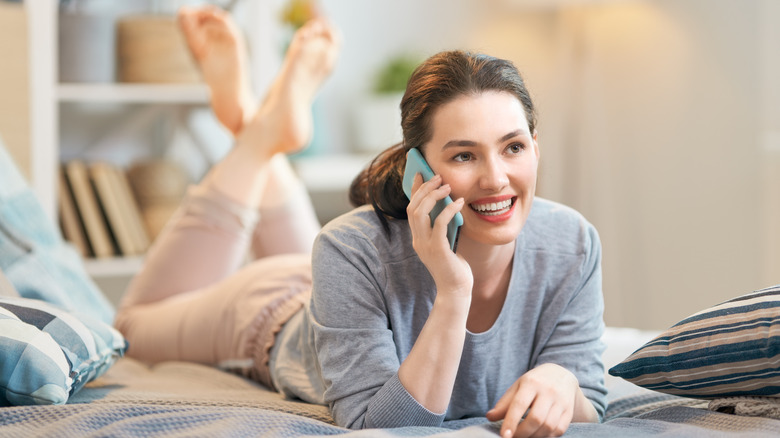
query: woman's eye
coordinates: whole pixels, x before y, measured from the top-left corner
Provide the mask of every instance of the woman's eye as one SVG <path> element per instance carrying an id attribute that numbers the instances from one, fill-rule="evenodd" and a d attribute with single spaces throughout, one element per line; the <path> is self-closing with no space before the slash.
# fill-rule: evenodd
<path id="1" fill-rule="evenodd" d="M 461 162 L 468 161 L 471 159 L 471 154 L 469 153 L 464 152 L 457 155 L 453 158 L 456 162 L 457 161 Z"/>
<path id="2" fill-rule="evenodd" d="M 509 149 L 510 153 L 517 154 L 521 152 L 525 149 L 525 145 L 522 143 L 514 143 L 508 146 L 508 151 Z"/>

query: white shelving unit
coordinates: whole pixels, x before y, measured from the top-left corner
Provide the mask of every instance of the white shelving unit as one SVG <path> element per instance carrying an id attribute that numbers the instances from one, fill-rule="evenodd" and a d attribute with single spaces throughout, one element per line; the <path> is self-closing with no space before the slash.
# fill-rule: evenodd
<path id="1" fill-rule="evenodd" d="M 204 84 L 126 84 L 96 83 L 92 84 L 76 83 L 60 83 L 55 86 L 57 107 L 62 110 L 62 103 L 107 103 L 127 105 L 132 104 L 155 105 L 182 105 L 186 106 L 199 105 L 207 106 L 209 102 L 208 89 Z M 107 279 L 120 277 L 129 278 L 142 267 L 143 257 L 117 257 L 85 260 L 85 266 L 88 273 L 95 279 Z"/>
<path id="2" fill-rule="evenodd" d="M 139 84 L 117 83 L 59 83 L 58 78 L 58 2 L 51 0 L 25 0 L 28 28 L 30 75 L 31 185 L 53 223 L 57 224 L 57 173 L 61 155 L 61 125 L 62 111 L 69 111 L 73 104 L 105 103 L 123 105 L 159 105 L 188 107 L 209 105 L 208 88 L 202 84 Z M 245 6 L 240 15 L 257 25 L 247 31 L 253 64 L 278 65 L 278 57 L 273 48 L 274 34 L 277 30 L 270 5 L 254 2 Z M 118 257 L 107 259 L 87 259 L 86 268 L 95 280 L 113 281 L 117 278 L 132 276 L 141 266 L 143 257 Z M 269 69 L 265 69 L 252 79 L 259 87 L 270 81 Z"/>
<path id="3" fill-rule="evenodd" d="M 137 256 L 132 257 L 116 257 L 104 259 L 86 259 L 85 264 L 87 271 L 93 278 L 116 277 L 127 277 L 131 276 L 141 268 L 143 261 L 143 257 Z"/>
<path id="4" fill-rule="evenodd" d="M 207 105 L 209 101 L 208 90 L 204 84 L 173 84 L 169 85 L 151 84 L 98 84 L 60 83 L 57 87 L 57 101 L 62 102 L 109 102 L 118 103 L 171 104 L 200 104 Z"/>
<path id="5" fill-rule="evenodd" d="M 47 214 L 56 223 L 56 174 L 59 150 L 58 145 L 58 102 L 56 98 L 57 72 L 57 2 L 49 0 L 26 0 L 25 5 L 28 21 L 28 30 L 30 85 L 30 124 L 31 132 L 30 139 L 31 185 Z"/>

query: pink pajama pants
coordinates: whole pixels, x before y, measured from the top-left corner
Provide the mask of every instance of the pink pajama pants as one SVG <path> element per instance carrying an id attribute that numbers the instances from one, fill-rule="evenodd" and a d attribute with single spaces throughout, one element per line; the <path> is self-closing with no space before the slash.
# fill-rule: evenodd
<path id="1" fill-rule="evenodd" d="M 190 188 L 182 204 L 148 252 L 143 267 L 130 284 L 117 313 L 115 325 L 129 341 L 128 355 L 147 362 L 174 360 L 192 361 L 231 369 L 273 388 L 268 369 L 268 357 L 275 336 L 284 324 L 309 299 L 311 284 L 310 249 L 319 226 L 307 194 L 302 186 L 293 188 L 286 202 L 272 208 L 249 209 L 234 202 L 213 188 L 202 183 Z M 255 257 L 247 262 L 249 252 Z"/>

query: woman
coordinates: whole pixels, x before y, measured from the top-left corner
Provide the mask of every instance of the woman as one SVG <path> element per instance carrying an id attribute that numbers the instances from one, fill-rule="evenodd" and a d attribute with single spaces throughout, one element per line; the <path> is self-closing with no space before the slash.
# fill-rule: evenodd
<path id="1" fill-rule="evenodd" d="M 492 420 L 503 419 L 502 436 L 562 435 L 571 421 L 597 421 L 605 408 L 600 336 L 603 330 L 599 240 L 595 229 L 577 213 L 556 203 L 534 198 L 539 153 L 533 104 L 516 69 L 508 61 L 455 51 L 437 54 L 423 63 L 411 77 L 401 104 L 404 142 L 381 155 L 352 185 L 353 202 L 370 204 L 332 222 L 318 235 L 313 254 L 313 297 L 305 315 L 300 317 L 316 353 L 325 396 L 338 423 L 381 427 L 402 425 L 411 420 L 420 424 L 438 424 L 441 420 L 483 415 Z M 400 188 L 406 152 L 414 146 L 420 150 L 437 176 L 423 184 L 418 174 L 408 202 Z M 449 248 L 445 226 L 457 211 L 464 215 L 456 254 Z M 448 195 L 456 200 L 438 216 L 432 228 L 428 216 L 435 203 Z"/>
<path id="2" fill-rule="evenodd" d="M 264 227 L 253 219 L 258 208 L 263 212 L 263 183 L 268 180 L 272 153 L 300 148 L 302 136 L 280 136 L 275 130 L 300 123 L 309 99 L 295 99 L 294 87 L 275 86 L 270 93 L 295 104 L 275 107 L 269 97 L 240 132 L 235 149 L 195 188 L 148 256 L 144 269 L 133 282 L 116 321 L 133 345 L 128 353 L 147 360 L 184 359 L 216 364 L 246 364 L 240 371 L 290 396 L 328 405 L 337 424 L 352 428 L 440 425 L 442 421 L 479 416 L 503 421 L 501 436 L 560 436 L 572 421 L 597 421 L 605 408 L 600 336 L 603 330 L 599 241 L 595 229 L 573 210 L 533 196 L 539 155 L 533 105 L 517 70 L 508 61 L 460 52 L 443 52 L 422 63 L 410 80 L 402 104 L 404 143 L 380 155 L 354 182 L 350 198 L 363 206 L 326 225 L 314 243 L 311 269 L 298 258 L 264 253 L 260 259 L 235 272 L 249 234 Z M 400 189 L 406 151 L 414 146 L 422 152 L 437 176 L 425 183 L 417 175 L 409 201 Z M 321 24 L 314 40 L 327 49 L 302 51 L 332 60 L 334 31 Z M 322 76 L 287 60 L 281 76 L 320 83 Z M 452 252 L 446 238 L 446 223 L 459 211 L 463 216 L 457 253 Z M 428 215 L 436 202 L 449 195 L 456 200 L 440 214 L 432 228 Z M 211 248 L 230 247 L 228 252 L 197 249 L 208 242 Z M 241 99 L 227 99 L 242 114 Z M 282 124 L 264 123 L 264 117 L 281 118 Z M 160 285 L 173 271 L 177 280 Z M 325 66 L 321 59 L 302 65 Z M 309 299 L 308 273 L 314 279 Z"/>

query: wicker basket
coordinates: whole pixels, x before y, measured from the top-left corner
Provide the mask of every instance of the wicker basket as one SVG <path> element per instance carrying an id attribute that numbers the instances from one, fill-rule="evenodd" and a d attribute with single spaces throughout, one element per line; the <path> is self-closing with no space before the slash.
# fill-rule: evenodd
<path id="1" fill-rule="evenodd" d="M 128 179 L 142 215 L 148 233 L 152 241 L 156 238 L 172 215 L 177 209 L 190 181 L 182 167 L 172 161 L 164 160 L 150 160 L 134 163 L 127 171 Z"/>
<path id="2" fill-rule="evenodd" d="M 171 16 L 149 15 L 145 16 L 130 16 L 119 19 L 117 23 L 116 43 L 117 57 L 117 77 L 120 82 L 150 83 L 193 83 L 201 81 L 201 75 L 190 53 L 183 35 L 178 27 L 175 18 Z"/>

